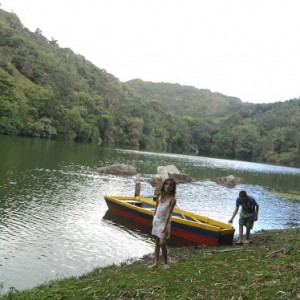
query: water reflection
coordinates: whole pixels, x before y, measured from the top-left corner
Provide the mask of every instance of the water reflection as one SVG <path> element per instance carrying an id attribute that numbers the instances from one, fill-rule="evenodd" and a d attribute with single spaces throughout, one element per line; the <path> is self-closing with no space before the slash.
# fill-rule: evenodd
<path id="1" fill-rule="evenodd" d="M 138 238 L 141 238 L 148 242 L 149 242 L 150 238 L 150 234 L 151 230 L 148 227 L 131 221 L 126 218 L 123 218 L 113 213 L 109 210 L 108 209 L 103 217 L 104 222 L 106 222 L 111 225 L 117 227 L 118 230 L 121 229 Z"/>
<path id="2" fill-rule="evenodd" d="M 157 166 L 173 164 L 181 171 L 190 175 L 195 179 L 192 183 L 178 185 L 177 200 L 179 207 L 225 222 L 231 217 L 239 190 L 244 189 L 260 203 L 259 221 L 255 225 L 255 230 L 300 226 L 300 204 L 275 195 L 274 190 L 299 190 L 300 182 L 300 169 L 239 162 L 234 162 L 197 157 L 105 149 L 92 145 L 81 145 L 70 143 L 15 138 L 11 139 L 0 139 L 0 280 L 4 285 L 2 292 L 6 292 L 12 285 L 18 289 L 30 288 L 52 279 L 81 275 L 97 267 L 120 263 L 127 259 L 140 257 L 153 251 L 153 242 L 149 233 L 125 224 L 120 224 L 107 215 L 107 207 L 102 195 L 133 195 L 135 180 L 142 181 L 142 195 L 152 195 L 153 189 L 147 180 L 156 172 Z M 123 163 L 135 166 L 139 172 L 137 176 L 123 178 L 123 177 L 100 175 L 96 172 L 97 168 L 115 163 Z M 233 188 L 226 188 L 215 183 L 216 177 L 225 176 L 230 174 L 242 178 L 241 183 Z"/>
<path id="3" fill-rule="evenodd" d="M 298 168 L 279 166 L 257 163 L 252 163 L 240 161 L 235 161 L 210 158 L 195 156 L 187 156 L 175 154 L 165 154 L 148 152 L 144 152 L 128 150 L 118 150 L 119 153 L 128 156 L 141 173 L 148 173 L 155 174 L 157 166 L 164 165 L 170 165 L 174 164 L 180 171 L 188 174 L 196 180 L 208 180 L 215 181 L 216 178 L 232 174 L 237 177 L 241 178 L 241 183 L 263 186 L 271 190 L 279 191 L 300 193 L 300 169 Z"/>

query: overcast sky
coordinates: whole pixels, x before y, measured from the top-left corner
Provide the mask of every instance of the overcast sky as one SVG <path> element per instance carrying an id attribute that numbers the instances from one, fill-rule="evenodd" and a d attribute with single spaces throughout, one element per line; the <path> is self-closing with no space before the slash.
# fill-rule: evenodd
<path id="1" fill-rule="evenodd" d="M 57 40 L 60 47 L 67 47 L 80 54 L 100 68 L 105 70 L 123 81 L 139 78 L 145 81 L 178 83 L 182 85 L 189 85 L 240 98 L 244 102 L 257 103 L 283 101 L 300 97 L 300 40 L 299 36 L 300 22 L 300 0 L 84 0 L 0 0 L 3 9 L 15 12 L 25 27 L 32 31 L 40 28 L 45 38 Z"/>

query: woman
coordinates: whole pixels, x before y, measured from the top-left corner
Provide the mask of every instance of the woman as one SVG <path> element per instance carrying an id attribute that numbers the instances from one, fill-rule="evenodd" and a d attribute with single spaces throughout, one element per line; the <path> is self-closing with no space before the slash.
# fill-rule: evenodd
<path id="1" fill-rule="evenodd" d="M 152 268 L 157 267 L 159 263 L 159 259 L 160 249 L 162 250 L 163 264 L 164 262 L 163 269 L 169 269 L 167 253 L 166 239 L 170 238 L 171 224 L 171 218 L 172 212 L 176 204 L 175 193 L 176 195 L 176 184 L 175 179 L 169 178 L 164 181 L 162 186 L 160 194 L 157 199 L 154 214 L 152 230 L 152 233 L 155 237 L 155 253 L 154 264 L 149 267 Z"/>

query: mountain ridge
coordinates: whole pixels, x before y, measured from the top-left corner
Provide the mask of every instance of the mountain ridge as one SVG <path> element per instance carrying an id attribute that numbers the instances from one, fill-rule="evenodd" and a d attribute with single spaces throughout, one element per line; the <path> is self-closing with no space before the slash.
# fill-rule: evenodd
<path id="1" fill-rule="evenodd" d="M 32 33 L 24 27 L 16 15 L 0 9 L 0 134 L 72 140 L 76 142 L 97 143 L 103 146 L 198 155 L 252 161 L 259 161 L 296 166 L 300 165 L 299 145 L 300 141 L 300 99 L 295 99 L 267 104 L 243 103 L 239 98 L 204 89 L 170 83 L 161 83 L 147 82 L 137 78 L 123 83 L 115 76 L 96 66 L 81 55 L 76 54 L 69 48 L 60 48 L 56 40 L 47 40 L 39 29 Z"/>

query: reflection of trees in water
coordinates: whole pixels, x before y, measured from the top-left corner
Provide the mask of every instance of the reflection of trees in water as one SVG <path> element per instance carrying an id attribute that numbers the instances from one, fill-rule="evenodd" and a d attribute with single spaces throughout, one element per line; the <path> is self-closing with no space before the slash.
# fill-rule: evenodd
<path id="1" fill-rule="evenodd" d="M 157 153 L 139 152 L 134 152 L 124 152 L 130 164 L 133 160 L 139 173 L 148 174 L 152 174 L 156 173 L 156 168 L 159 166 L 174 165 L 179 171 L 188 175 L 197 181 L 211 180 L 211 181 L 215 182 L 217 178 L 232 175 L 238 178 L 241 178 L 241 184 L 246 184 L 262 186 L 271 190 L 287 192 L 292 191 L 300 193 L 300 170 L 296 168 L 292 168 L 281 166 L 241 161 L 219 159 L 196 156 Z"/>
<path id="2" fill-rule="evenodd" d="M 295 191 L 299 190 L 300 182 L 300 176 L 287 174 L 286 175 L 280 174 L 274 174 L 270 173 L 272 174 L 245 174 L 244 178 L 244 182 L 245 180 L 250 183 L 254 184 L 258 184 L 262 186 L 270 188 L 271 190 L 280 191 Z"/>
<path id="3" fill-rule="evenodd" d="M 208 180 L 215 181 L 217 178 L 232 175 L 238 178 L 241 178 L 241 184 L 248 184 L 257 185 L 261 186 L 266 187 L 272 190 L 285 191 L 294 191 L 300 193 L 299 186 L 300 188 L 300 174 L 290 174 L 265 172 L 246 171 L 235 169 L 222 169 L 217 164 L 214 168 L 191 166 L 187 164 L 183 167 L 178 164 L 173 162 L 174 165 L 181 171 L 187 174 L 193 178 L 197 180 Z"/>
<path id="4" fill-rule="evenodd" d="M 260 176 L 258 176 L 259 181 L 260 185 L 271 188 L 272 190 L 277 191 L 299 193 L 300 195 L 300 189 L 299 191 L 300 183 L 300 176 L 287 174 L 283 175 L 284 174 L 263 174 Z"/>
<path id="5" fill-rule="evenodd" d="M 110 224 L 119 228 L 120 228 L 130 234 L 136 236 L 142 236 L 148 240 L 151 236 L 151 228 L 148 227 L 139 223 L 134 222 L 125 218 L 119 216 L 113 213 L 109 210 L 107 210 L 107 211 L 103 217 L 103 221 L 104 220 L 110 221 Z"/>

